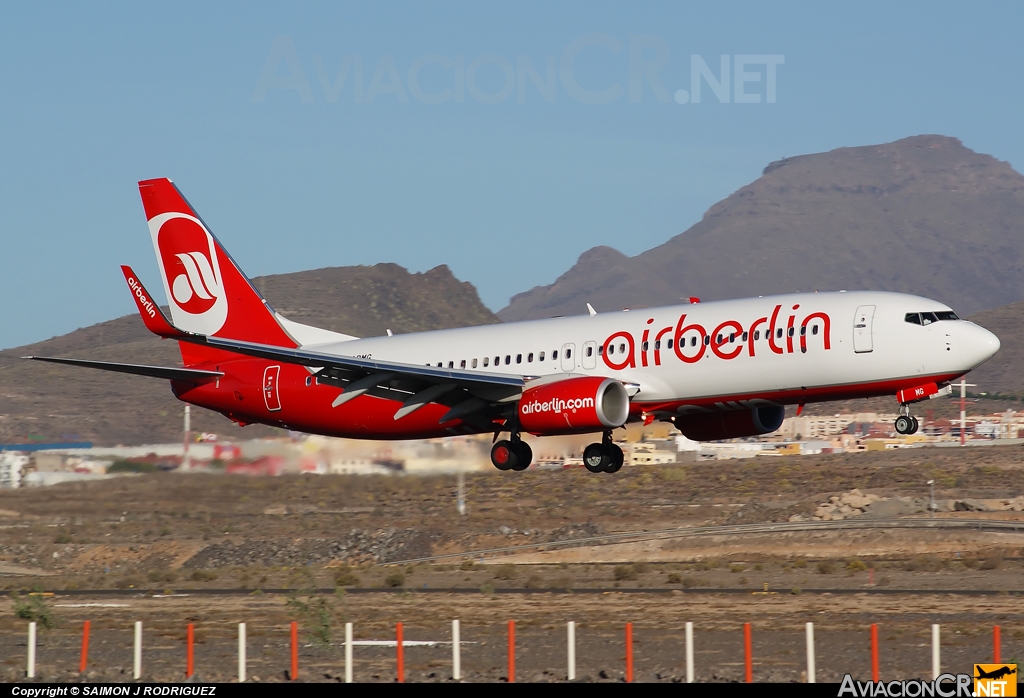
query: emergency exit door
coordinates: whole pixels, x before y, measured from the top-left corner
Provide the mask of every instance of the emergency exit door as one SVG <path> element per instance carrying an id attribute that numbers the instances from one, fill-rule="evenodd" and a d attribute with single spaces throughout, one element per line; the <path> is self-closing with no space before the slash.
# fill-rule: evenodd
<path id="1" fill-rule="evenodd" d="M 279 411 L 281 408 L 278 386 L 279 378 L 281 369 L 280 365 L 266 367 L 264 374 L 263 381 L 263 391 L 265 403 L 268 411 Z"/>
<path id="2" fill-rule="evenodd" d="M 873 317 L 876 307 L 875 305 L 865 305 L 857 308 L 854 320 L 854 349 L 855 353 L 865 353 L 872 352 L 873 348 L 872 331 L 873 321 Z"/>

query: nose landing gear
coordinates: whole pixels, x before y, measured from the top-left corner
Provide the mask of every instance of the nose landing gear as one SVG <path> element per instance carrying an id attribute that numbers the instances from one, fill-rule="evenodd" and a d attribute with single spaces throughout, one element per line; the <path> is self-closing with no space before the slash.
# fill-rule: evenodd
<path id="1" fill-rule="evenodd" d="M 583 457 L 584 465 L 588 471 L 595 473 L 601 472 L 614 473 L 621 469 L 624 461 L 624 455 L 620 447 L 611 441 L 611 431 L 605 431 L 601 442 L 588 445 L 584 451 Z"/>
<path id="2" fill-rule="evenodd" d="M 528 468 L 532 460 L 532 449 L 528 444 L 522 441 L 518 432 L 512 432 L 510 440 L 502 440 L 495 443 L 491 451 L 492 464 L 497 468 L 504 471 L 509 470 L 522 471 Z"/>

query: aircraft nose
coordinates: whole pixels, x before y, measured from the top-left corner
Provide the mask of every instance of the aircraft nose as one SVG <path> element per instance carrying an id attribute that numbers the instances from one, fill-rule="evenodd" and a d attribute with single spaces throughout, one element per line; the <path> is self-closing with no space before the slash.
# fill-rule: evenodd
<path id="1" fill-rule="evenodd" d="M 991 332 L 973 323 L 965 322 L 962 329 L 960 352 L 961 357 L 971 370 L 991 358 L 1000 349 L 1001 343 L 998 337 Z"/>

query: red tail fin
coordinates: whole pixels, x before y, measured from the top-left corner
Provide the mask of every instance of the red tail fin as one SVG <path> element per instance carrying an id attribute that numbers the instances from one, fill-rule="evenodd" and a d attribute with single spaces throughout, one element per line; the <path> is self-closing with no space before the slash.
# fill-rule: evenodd
<path id="1" fill-rule="evenodd" d="M 174 325 L 183 331 L 279 346 L 296 347 L 296 343 L 282 328 L 268 305 L 170 180 L 163 178 L 139 182 L 139 187 Z M 191 347 L 189 353 L 209 351 L 199 347 Z"/>

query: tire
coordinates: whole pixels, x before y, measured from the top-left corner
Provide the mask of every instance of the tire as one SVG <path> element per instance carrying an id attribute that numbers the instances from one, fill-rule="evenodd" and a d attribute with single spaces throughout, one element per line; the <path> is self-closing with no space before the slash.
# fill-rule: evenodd
<path id="1" fill-rule="evenodd" d="M 610 448 L 610 462 L 606 467 L 604 472 L 610 473 L 614 473 L 619 471 L 623 465 L 624 461 L 624 455 L 621 448 L 614 444 L 612 444 Z"/>
<path id="2" fill-rule="evenodd" d="M 605 470 L 610 461 L 610 458 L 603 445 L 599 443 L 594 443 L 587 446 L 584 451 L 583 458 L 584 465 L 587 470 L 593 473 L 605 472 Z"/>
<path id="3" fill-rule="evenodd" d="M 521 441 L 514 445 L 517 449 L 516 453 L 517 463 L 512 466 L 512 470 L 519 471 L 525 471 L 530 465 L 533 457 L 532 448 L 526 443 Z"/>
<path id="4" fill-rule="evenodd" d="M 894 426 L 895 430 L 898 434 L 905 435 L 912 433 L 913 423 L 910 417 L 901 415 L 895 421 Z"/>
<path id="5" fill-rule="evenodd" d="M 501 440 L 494 444 L 491 451 L 491 456 L 492 464 L 498 469 L 504 471 L 513 469 L 518 464 L 517 450 L 511 442 L 507 440 Z"/>
<path id="6" fill-rule="evenodd" d="M 912 428 L 909 434 L 916 434 L 919 429 L 920 425 L 919 420 L 915 417 L 911 417 L 912 423 Z"/>

